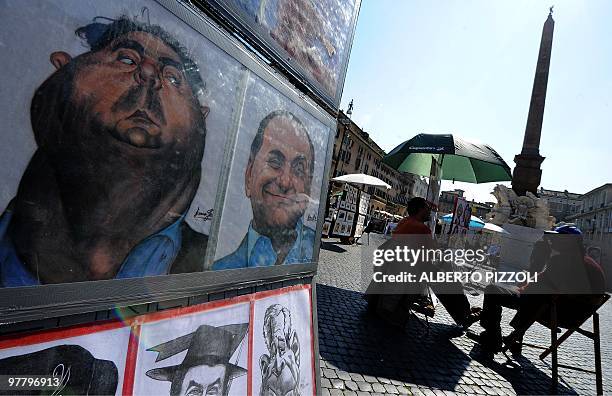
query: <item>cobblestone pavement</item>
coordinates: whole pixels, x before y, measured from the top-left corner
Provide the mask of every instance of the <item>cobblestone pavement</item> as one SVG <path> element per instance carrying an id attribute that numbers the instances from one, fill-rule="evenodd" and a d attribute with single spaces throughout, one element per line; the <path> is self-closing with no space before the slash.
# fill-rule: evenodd
<path id="1" fill-rule="evenodd" d="M 322 395 L 410 394 L 421 395 L 478 394 L 487 395 L 549 394 L 551 381 L 550 357 L 543 361 L 538 358 L 539 350 L 523 347 L 523 357 L 510 361 L 501 353 L 492 360 L 482 359 L 477 343 L 459 330 L 443 307 L 439 303 L 428 333 L 422 320 L 411 319 L 405 329 L 394 328 L 366 314 L 366 304 L 360 292 L 360 247 L 324 242 L 319 261 L 317 295 Z M 594 370 L 593 342 L 578 334 L 574 334 L 559 349 L 559 362 Z M 612 325 L 612 303 L 608 302 L 600 311 L 601 340 L 604 392 L 612 394 L 612 335 L 609 330 Z M 558 392 L 562 394 L 595 394 L 595 375 L 560 368 L 560 381 Z M 545 345 L 550 339 L 550 329 L 535 324 L 524 337 L 526 342 Z M 505 309 L 503 323 L 504 335 L 510 331 L 508 323 L 515 311 Z M 469 296 L 472 306 L 482 306 L 482 296 Z M 371 244 L 381 244 L 381 236 L 372 234 Z M 476 323 L 471 329 L 477 334 L 483 329 Z M 590 323 L 583 328 L 590 329 Z"/>

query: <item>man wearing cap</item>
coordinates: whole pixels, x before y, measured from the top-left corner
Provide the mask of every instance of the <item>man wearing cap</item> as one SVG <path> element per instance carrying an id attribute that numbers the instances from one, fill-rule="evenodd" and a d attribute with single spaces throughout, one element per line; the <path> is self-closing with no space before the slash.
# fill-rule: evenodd
<path id="1" fill-rule="evenodd" d="M 160 27 L 122 17 L 106 24 L 95 21 L 75 31 L 90 46 L 90 51 L 74 57 L 63 51 L 52 52 L 49 59 L 56 70 L 35 92 L 30 109 L 31 124 L 38 147 L 22 177 L 15 197 L 0 218 L 0 287 L 6 287 L 148 276 L 201 270 L 201 260 L 208 238 L 191 230 L 182 220 L 199 185 L 206 130 L 205 119 L 209 109 L 198 102 L 198 95 L 204 86 L 197 67 L 180 44 Z"/>
<path id="2" fill-rule="evenodd" d="M 167 367 L 151 369 L 146 372 L 147 377 L 157 380 L 171 382 L 170 395 L 205 395 L 209 396 L 220 395 L 228 395 L 231 387 L 231 380 L 246 374 L 247 370 L 230 361 L 231 357 L 243 341 L 248 329 L 248 323 L 217 327 L 206 325 L 199 326 L 195 332 L 147 349 L 158 353 L 156 363 L 186 350 L 188 350 L 181 364 Z"/>
<path id="3" fill-rule="evenodd" d="M 480 343 L 485 352 L 492 353 L 500 351 L 504 341 L 515 353 L 520 353 L 520 346 L 523 335 L 530 326 L 541 317 L 549 317 L 549 307 L 552 297 L 556 298 L 563 314 L 568 318 L 578 317 L 588 312 L 594 301 L 597 301 L 605 289 L 605 275 L 600 265 L 585 254 L 582 236 L 580 230 L 572 226 L 563 226 L 551 231 L 546 231 L 542 239 L 545 243 L 550 244 L 549 257 L 544 257 L 538 252 L 538 259 L 545 263 L 542 271 L 538 273 L 537 282 L 522 285 L 515 288 L 492 284 L 485 289 L 485 293 L 480 323 L 485 330 L 480 336 Z M 507 337 L 502 337 L 501 326 L 502 307 L 514 308 L 518 311 L 510 323 L 515 330 Z"/>

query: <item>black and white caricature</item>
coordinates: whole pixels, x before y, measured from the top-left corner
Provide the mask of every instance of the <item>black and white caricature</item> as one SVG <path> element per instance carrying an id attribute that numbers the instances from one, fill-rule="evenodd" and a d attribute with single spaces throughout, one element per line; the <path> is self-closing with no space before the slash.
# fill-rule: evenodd
<path id="1" fill-rule="evenodd" d="M 300 346 L 298 336 L 291 322 L 291 312 L 285 307 L 279 304 L 275 304 L 267 307 L 264 317 L 263 335 L 269 354 L 263 354 L 260 358 L 260 367 L 262 375 L 262 380 L 260 396 L 275 395 L 273 396 L 299 395 L 300 369 Z"/>
<path id="2" fill-rule="evenodd" d="M 0 389 L 0 395 L 19 394 L 29 395 L 36 394 L 91 395 L 115 395 L 118 387 L 118 368 L 113 361 L 95 358 L 90 351 L 79 345 L 58 345 L 38 351 L 9 357 L 0 360 L 0 375 L 12 376 L 16 377 L 34 375 L 52 376 L 51 387 L 43 390 L 37 389 L 26 389 L 22 390 L 10 389 Z"/>
<path id="3" fill-rule="evenodd" d="M 227 325 L 218 327 L 207 325 L 200 325 L 196 331 L 150 348 L 147 350 L 159 353 L 155 362 L 162 361 L 187 350 L 184 360 L 177 365 L 151 369 L 146 372 L 147 376 L 155 380 L 171 382 L 170 395 L 204 396 L 225 395 L 231 394 L 230 390 L 232 382 L 235 378 L 245 375 L 248 370 L 229 361 L 241 344 L 248 330 L 248 323 Z"/>

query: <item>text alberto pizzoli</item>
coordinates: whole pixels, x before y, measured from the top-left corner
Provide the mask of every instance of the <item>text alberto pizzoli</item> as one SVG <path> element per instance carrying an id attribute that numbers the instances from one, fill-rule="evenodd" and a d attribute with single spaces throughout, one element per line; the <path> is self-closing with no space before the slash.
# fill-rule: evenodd
<path id="1" fill-rule="evenodd" d="M 377 283 L 413 283 L 417 282 L 436 283 L 449 283 L 453 282 L 472 283 L 510 283 L 537 282 L 538 273 L 485 271 L 481 272 L 471 271 L 467 272 L 461 271 L 425 271 L 418 274 L 405 271 L 394 274 L 386 274 L 375 270 L 372 276 L 373 281 Z M 401 247 L 397 246 L 393 249 L 374 249 L 372 262 L 375 268 L 380 267 L 387 261 L 404 262 L 414 267 L 417 262 L 422 261 L 454 262 L 458 266 L 465 265 L 467 261 L 480 263 L 487 259 L 484 249 L 444 249 L 411 249 L 405 246 Z"/>

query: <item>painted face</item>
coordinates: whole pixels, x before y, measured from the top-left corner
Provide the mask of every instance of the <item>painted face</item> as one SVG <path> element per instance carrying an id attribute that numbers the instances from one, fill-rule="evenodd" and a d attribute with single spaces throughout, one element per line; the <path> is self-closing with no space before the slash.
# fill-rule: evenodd
<path id="1" fill-rule="evenodd" d="M 77 65 L 73 81 L 71 101 L 86 104 L 88 112 L 100 126 L 119 142 L 139 148 L 154 149 L 175 145 L 187 145 L 194 130 L 195 120 L 200 110 L 182 68 L 180 59 L 174 51 L 155 36 L 142 32 L 131 32 L 114 40 L 104 48 L 98 51 L 88 53 L 76 59 Z"/>
<path id="2" fill-rule="evenodd" d="M 189 396 L 209 396 L 224 395 L 226 383 L 225 384 L 226 369 L 226 365 L 217 365 L 213 366 L 203 365 L 188 368 L 184 376 L 180 391 L 180 395 Z"/>
<path id="3" fill-rule="evenodd" d="M 296 334 L 290 339 L 286 338 L 283 328 L 283 322 L 278 315 L 270 324 L 272 328 L 269 334 L 270 340 L 269 350 L 270 354 L 269 361 L 262 363 L 262 370 L 267 387 L 276 395 L 284 395 L 296 389 L 299 383 L 299 361 L 297 355 L 299 348 Z"/>
<path id="4" fill-rule="evenodd" d="M 297 222 L 303 215 L 308 205 L 312 175 L 310 170 L 313 159 L 313 155 L 306 132 L 296 121 L 280 116 L 271 120 L 264 131 L 262 146 L 253 160 L 248 164 L 245 176 L 246 195 L 250 198 L 253 211 L 253 223 L 257 230 L 290 230 L 296 227 Z"/>

